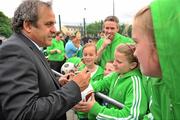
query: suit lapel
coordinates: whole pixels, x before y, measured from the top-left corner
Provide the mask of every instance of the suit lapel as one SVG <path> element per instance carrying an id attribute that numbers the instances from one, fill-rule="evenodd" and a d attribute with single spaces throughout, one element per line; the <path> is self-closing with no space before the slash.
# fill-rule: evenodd
<path id="1" fill-rule="evenodd" d="M 60 88 L 60 86 L 58 82 L 55 77 L 55 76 L 52 72 L 50 66 L 49 66 L 47 61 L 45 57 L 41 51 L 36 47 L 34 43 L 25 36 L 22 34 L 17 35 L 21 38 L 21 39 L 33 52 L 36 56 L 40 59 L 44 66 L 46 68 L 54 82 L 57 88 Z"/>

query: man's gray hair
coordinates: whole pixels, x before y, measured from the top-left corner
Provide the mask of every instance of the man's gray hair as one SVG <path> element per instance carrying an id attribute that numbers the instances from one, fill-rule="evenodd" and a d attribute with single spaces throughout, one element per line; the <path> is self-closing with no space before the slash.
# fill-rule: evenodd
<path id="1" fill-rule="evenodd" d="M 46 6 L 50 8 L 52 8 L 52 3 L 50 2 L 45 2 L 38 0 L 26 0 L 22 2 L 19 6 L 14 13 L 14 16 L 12 20 L 12 25 L 14 32 L 19 33 L 20 33 L 20 32 L 23 28 L 23 22 L 26 21 L 30 22 L 33 26 L 34 26 L 38 25 L 36 24 L 38 20 L 38 8 L 41 6 Z"/>

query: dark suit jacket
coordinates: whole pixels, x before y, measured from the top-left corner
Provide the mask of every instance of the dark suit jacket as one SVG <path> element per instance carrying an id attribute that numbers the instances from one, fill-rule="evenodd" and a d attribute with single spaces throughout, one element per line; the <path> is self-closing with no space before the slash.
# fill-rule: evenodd
<path id="1" fill-rule="evenodd" d="M 27 38 L 22 34 L 13 34 L 7 42 L 0 46 L 0 120 L 16 120 L 14 119 L 23 120 L 36 120 L 40 119 L 45 120 L 57 120 L 55 119 L 63 120 L 65 113 L 77 103 L 81 100 L 80 88 L 78 86 L 73 80 L 62 87 L 60 87 L 45 58 L 41 52 L 32 42 L 32 41 Z"/>

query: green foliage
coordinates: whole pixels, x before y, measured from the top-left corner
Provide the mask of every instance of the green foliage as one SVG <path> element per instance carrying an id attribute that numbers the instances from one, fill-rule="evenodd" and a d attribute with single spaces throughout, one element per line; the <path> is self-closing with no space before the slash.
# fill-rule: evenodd
<path id="1" fill-rule="evenodd" d="M 125 36 L 130 37 L 131 37 L 132 27 L 132 25 L 126 24 L 122 24 L 120 25 L 120 29 L 119 33 Z"/>
<path id="2" fill-rule="evenodd" d="M 102 31 L 102 22 L 101 21 L 99 22 L 96 21 L 95 23 L 92 23 L 87 26 L 86 29 L 88 35 L 95 35 L 99 32 Z"/>
<path id="3" fill-rule="evenodd" d="M 132 30 L 132 25 L 130 25 L 128 30 L 127 33 L 129 37 L 133 37 L 131 36 Z"/>
<path id="4" fill-rule="evenodd" d="M 119 33 L 122 34 L 123 34 L 125 28 L 125 24 L 121 24 L 120 26 Z"/>
<path id="5" fill-rule="evenodd" d="M 1 22 L 0 27 L 0 35 L 1 35 L 7 38 L 12 34 L 12 30 L 11 27 L 12 29 L 11 25 L 11 21 L 8 17 L 3 14 L 4 13 L 0 11 L 0 24 Z"/>

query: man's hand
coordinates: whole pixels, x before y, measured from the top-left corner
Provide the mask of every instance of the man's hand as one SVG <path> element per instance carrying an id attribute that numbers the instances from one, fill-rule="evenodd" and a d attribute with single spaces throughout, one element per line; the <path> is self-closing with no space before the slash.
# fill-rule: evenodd
<path id="1" fill-rule="evenodd" d="M 97 53 L 97 57 L 96 61 L 98 62 L 100 59 L 104 50 L 105 48 L 106 50 L 106 48 L 110 43 L 111 45 L 111 43 L 113 39 L 112 34 L 108 34 L 104 36 L 106 37 L 102 38 L 104 39 L 102 46 L 98 49 Z"/>
<path id="2" fill-rule="evenodd" d="M 111 35 L 112 34 L 109 34 L 105 36 L 104 41 L 102 45 L 103 48 L 105 48 L 112 42 Z"/>
<path id="3" fill-rule="evenodd" d="M 90 77 L 90 73 L 86 70 L 88 69 L 86 67 L 84 70 L 80 72 L 76 75 L 73 77 L 73 81 L 76 82 L 76 83 L 80 88 L 81 91 L 85 90 L 89 84 Z"/>
<path id="4" fill-rule="evenodd" d="M 105 39 L 102 46 L 104 50 L 112 41 L 109 39 Z"/>

